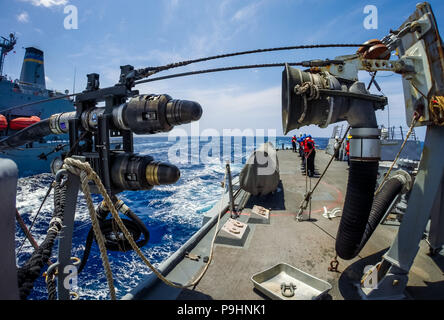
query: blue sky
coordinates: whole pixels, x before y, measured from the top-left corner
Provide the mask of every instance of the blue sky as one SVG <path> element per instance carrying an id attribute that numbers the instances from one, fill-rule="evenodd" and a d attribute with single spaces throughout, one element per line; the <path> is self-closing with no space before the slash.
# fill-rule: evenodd
<path id="1" fill-rule="evenodd" d="M 229 0 L 167 0 L 163 1 L 131 0 L 124 1 L 48 0 L 1 0 L 0 5 L 0 33 L 4 36 L 16 31 L 18 41 L 15 51 L 7 56 L 4 72 L 15 79 L 19 75 L 25 47 L 35 46 L 45 51 L 45 70 L 47 78 L 47 86 L 61 91 L 73 88 L 74 72 L 76 68 L 76 91 L 84 90 L 86 82 L 86 74 L 94 72 L 101 74 L 101 87 L 114 85 L 118 81 L 119 65 L 131 64 L 136 67 L 155 66 L 177 61 L 235 51 L 302 44 L 335 43 L 360 43 L 373 38 L 382 38 L 391 28 L 395 29 L 414 11 L 417 0 L 398 1 L 284 0 L 241 1 Z M 248 70 L 196 76 L 150 83 L 137 87 L 143 93 L 168 93 L 174 98 L 195 100 L 201 103 L 204 112 L 199 125 L 201 131 L 209 127 L 220 131 L 231 128 L 276 129 L 278 135 L 282 135 L 281 114 L 281 67 L 272 69 Z M 176 69 L 175 72 L 232 65 L 256 63 L 293 62 L 317 58 L 333 58 L 338 55 L 354 53 L 355 49 L 317 49 L 259 54 L 213 61 Z M 390 106 L 390 125 L 406 125 L 401 81 L 398 75 L 382 74 L 377 79 L 388 99 Z M 68 30 L 64 29 L 64 7 L 71 4 L 78 8 L 78 30 Z M 378 8 L 378 29 L 364 29 L 364 7 L 370 3 Z M 441 30 L 444 22 L 444 1 L 432 0 L 431 4 Z M 330 136 L 332 127 L 322 129 L 311 125 L 304 130 L 315 136 Z M 387 111 L 378 111 L 378 122 L 387 125 Z M 369 76 L 363 72 L 361 80 L 368 82 Z M 420 128 L 417 133 L 423 138 L 425 130 Z"/>

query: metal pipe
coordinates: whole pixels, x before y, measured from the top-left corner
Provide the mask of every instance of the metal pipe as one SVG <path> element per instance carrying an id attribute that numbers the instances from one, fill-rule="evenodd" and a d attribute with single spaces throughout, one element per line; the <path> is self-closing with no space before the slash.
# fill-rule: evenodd
<path id="1" fill-rule="evenodd" d="M 230 206 L 231 218 L 237 218 L 238 216 L 236 211 L 235 210 L 234 200 L 233 193 L 232 179 L 230 167 L 229 163 L 227 161 L 226 167 L 228 183 L 228 190 L 229 194 Z"/>

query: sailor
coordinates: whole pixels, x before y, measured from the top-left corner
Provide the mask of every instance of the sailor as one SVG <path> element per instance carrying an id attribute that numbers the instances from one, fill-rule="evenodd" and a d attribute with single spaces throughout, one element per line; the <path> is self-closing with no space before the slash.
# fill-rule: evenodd
<path id="1" fill-rule="evenodd" d="M 301 148 L 302 134 L 301 134 L 296 140 L 298 147 L 299 156 L 301 156 Z"/>
<path id="2" fill-rule="evenodd" d="M 347 159 L 348 165 L 350 165 L 350 140 L 352 136 L 350 134 L 347 138 L 347 140 L 346 147 L 345 147 Z"/>
<path id="3" fill-rule="evenodd" d="M 305 172 L 305 166 L 306 162 L 305 153 L 305 143 L 306 135 L 304 134 L 305 135 L 301 136 L 299 143 L 299 151 L 301 159 L 301 171 L 304 172 Z"/>
<path id="4" fill-rule="evenodd" d="M 291 143 L 292 141 L 293 152 L 296 152 L 296 142 L 297 140 L 295 134 L 292 138 L 292 139 Z"/>
<path id="5" fill-rule="evenodd" d="M 340 147 L 339 141 L 339 137 L 337 136 L 335 137 L 334 148 L 334 155 L 335 161 L 338 161 L 339 159 L 339 145 Z"/>
<path id="6" fill-rule="evenodd" d="M 301 158 L 304 159 L 304 143 L 306 136 L 301 134 L 298 143 L 299 141 L 299 153 Z"/>
<path id="7" fill-rule="evenodd" d="M 315 169 L 315 168 L 314 164 L 316 151 L 315 150 L 315 145 L 314 141 L 311 136 L 309 134 L 305 141 L 305 151 L 307 159 L 307 167 L 308 175 L 309 177 L 313 177 Z"/>

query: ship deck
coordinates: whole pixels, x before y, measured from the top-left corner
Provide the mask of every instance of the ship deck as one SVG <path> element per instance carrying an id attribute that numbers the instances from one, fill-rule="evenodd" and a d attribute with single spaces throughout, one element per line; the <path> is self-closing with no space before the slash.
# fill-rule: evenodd
<path id="1" fill-rule="evenodd" d="M 311 219 L 308 221 L 308 211 L 304 212 L 305 221 L 296 221 L 295 217 L 304 194 L 306 181 L 300 170 L 300 160 L 297 153 L 287 150 L 278 150 L 278 155 L 281 183 L 276 193 L 263 197 L 250 197 L 240 215 L 240 221 L 247 221 L 252 207 L 256 204 L 270 209 L 270 224 L 249 224 L 250 232 L 243 246 L 235 246 L 224 244 L 215 244 L 213 259 L 205 275 L 194 288 L 181 290 L 175 289 L 167 289 L 165 285 L 161 284 L 148 290 L 147 286 L 130 297 L 138 299 L 214 299 L 218 300 L 245 299 L 249 300 L 268 299 L 265 295 L 255 289 L 250 277 L 279 263 L 283 262 L 330 283 L 332 287 L 325 298 L 334 300 L 351 299 L 360 299 L 355 283 L 359 283 L 365 266 L 377 264 L 390 246 L 396 235 L 398 227 L 391 225 L 379 225 L 375 232 L 359 255 L 351 261 L 339 260 L 338 272 L 331 272 L 327 270 L 335 254 L 335 240 L 340 218 L 327 219 L 322 216 L 324 206 L 329 210 L 342 207 L 345 196 L 348 176 L 347 162 L 333 161 L 327 173 L 320 183 L 312 198 Z M 421 240 L 420 249 L 409 274 L 409 281 L 406 291 L 408 298 L 419 299 L 444 299 L 444 256 L 439 254 L 432 257 L 428 255 L 428 244 Z M 168 273 L 168 278 L 184 283 L 193 278 L 203 265 L 202 258 L 198 261 L 184 259 Z M 209 245 L 215 230 L 215 225 L 192 248 L 191 253 L 202 256 L 208 255 Z M 317 171 L 322 171 L 331 157 L 320 149 L 316 155 L 315 163 Z M 229 213 L 222 216 L 221 225 L 228 219 Z M 318 178 L 314 177 L 310 180 L 313 187 Z"/>

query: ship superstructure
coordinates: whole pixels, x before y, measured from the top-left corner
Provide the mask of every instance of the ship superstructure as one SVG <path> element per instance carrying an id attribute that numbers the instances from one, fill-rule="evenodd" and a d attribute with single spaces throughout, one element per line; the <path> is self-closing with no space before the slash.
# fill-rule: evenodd
<path id="1" fill-rule="evenodd" d="M 44 103 L 32 104 L 37 101 L 60 97 L 65 94 L 54 90 L 50 90 L 46 88 L 44 64 L 44 52 L 38 48 L 32 47 L 26 48 L 19 80 L 17 79 L 13 80 L 2 72 L 5 59 L 8 53 L 13 50 L 17 40 L 14 34 L 10 34 L 8 38 L 2 37 L 3 41 L 0 44 L 1 49 L 0 70 L 0 114 L 4 116 L 6 121 L 6 126 L 0 132 L 0 139 L 9 136 L 41 119 L 49 118 L 52 114 L 70 111 L 74 110 L 72 100 L 66 98 L 53 101 L 45 101 Z M 64 143 L 60 140 L 67 140 L 67 138 L 62 136 L 50 136 L 37 142 L 23 146 L 20 150 L 11 150 L 1 153 L 0 157 L 13 159 L 17 164 L 19 168 L 19 174 L 22 176 L 50 171 L 50 164 L 56 153 L 47 154 L 59 145 Z M 20 123 L 20 126 L 10 125 L 15 123 Z M 27 161 L 31 159 L 36 161 Z"/>

